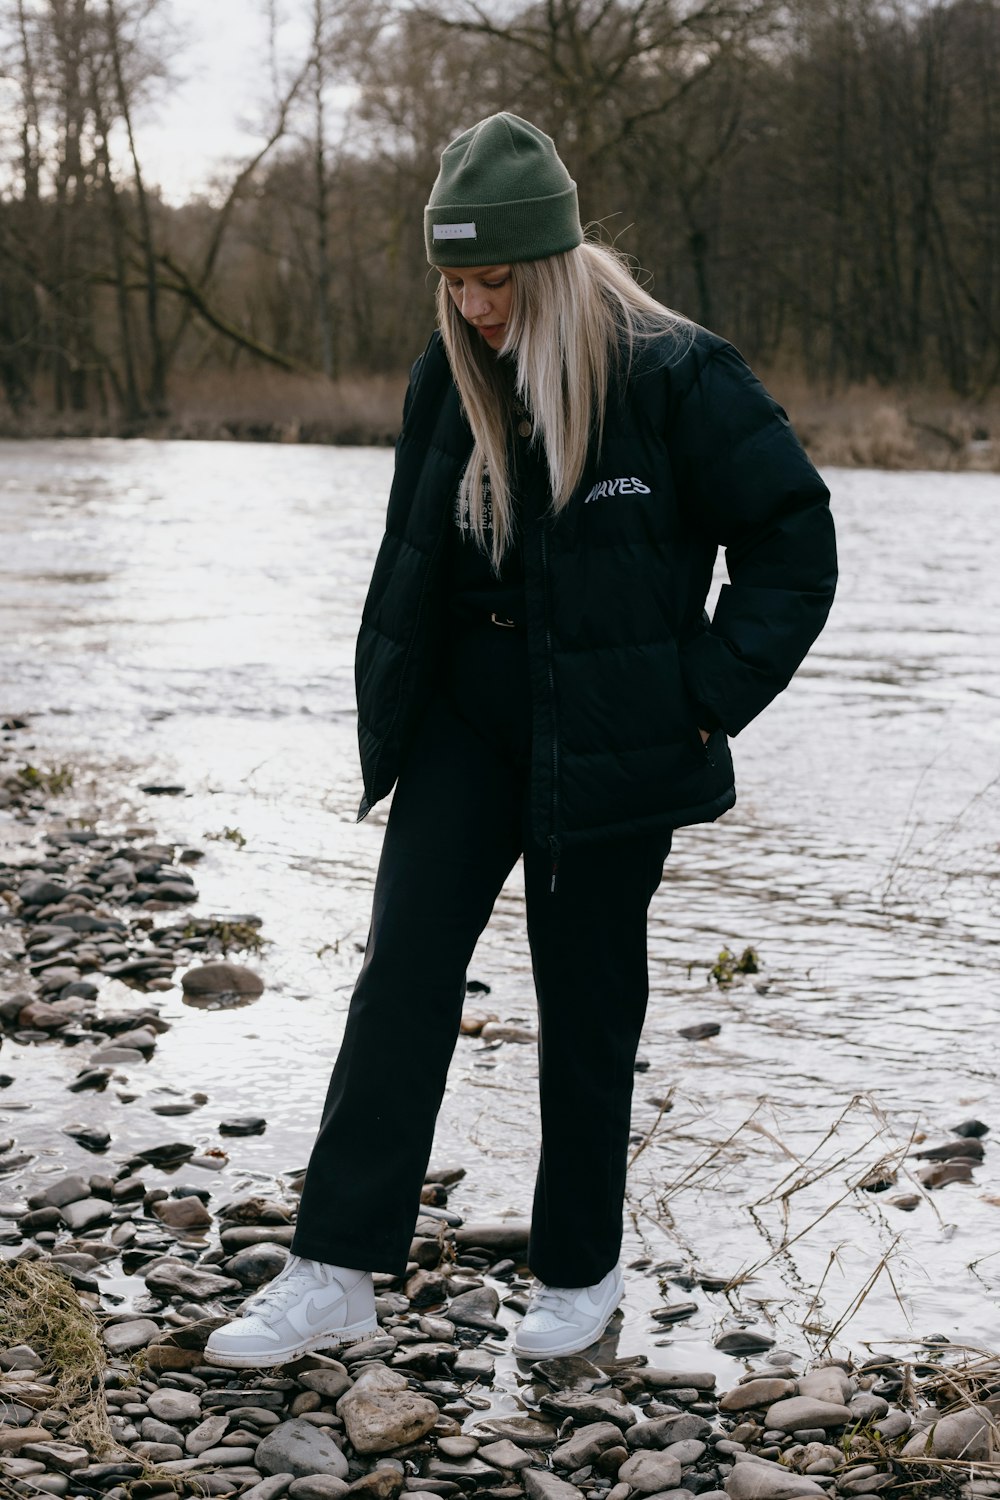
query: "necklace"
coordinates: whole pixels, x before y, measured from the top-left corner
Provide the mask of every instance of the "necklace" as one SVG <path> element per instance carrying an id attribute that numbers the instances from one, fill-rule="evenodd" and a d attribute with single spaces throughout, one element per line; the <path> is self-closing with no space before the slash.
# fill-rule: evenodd
<path id="1" fill-rule="evenodd" d="M 516 419 L 516 429 L 521 438 L 530 438 L 533 433 L 533 425 L 526 406 L 519 397 L 515 394 L 513 402 Z"/>

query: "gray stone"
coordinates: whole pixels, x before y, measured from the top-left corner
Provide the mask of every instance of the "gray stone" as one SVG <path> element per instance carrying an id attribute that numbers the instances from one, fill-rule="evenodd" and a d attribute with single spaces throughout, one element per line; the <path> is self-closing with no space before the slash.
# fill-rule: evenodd
<path id="1" fill-rule="evenodd" d="M 42 1442 L 32 1442 L 23 1444 L 20 1448 L 21 1457 L 39 1460 L 51 1469 L 68 1472 L 87 1464 L 90 1458 L 86 1450 L 75 1444 L 53 1440 Z"/>
<path id="2" fill-rule="evenodd" d="M 995 1420 L 987 1407 L 976 1405 L 945 1415 L 936 1422 L 931 1432 L 931 1452 L 936 1459 L 989 1460 L 997 1445 Z"/>
<path id="3" fill-rule="evenodd" d="M 287 1491 L 294 1479 L 293 1475 L 285 1473 L 270 1476 L 241 1492 L 240 1500 L 276 1500 Z"/>
<path id="4" fill-rule="evenodd" d="M 851 1382 L 846 1372 L 838 1366 L 824 1366 L 812 1370 L 798 1379 L 798 1394 L 834 1404 L 844 1404 L 849 1400 L 852 1390 Z"/>
<path id="5" fill-rule="evenodd" d="M 60 1208 L 70 1203 L 89 1198 L 91 1191 L 87 1181 L 78 1175 L 73 1174 L 62 1177 L 50 1184 L 40 1195 L 46 1204 Z"/>
<path id="6" fill-rule="evenodd" d="M 889 1403 L 883 1398 L 866 1391 L 862 1391 L 853 1395 L 847 1404 L 853 1418 L 864 1421 L 872 1421 L 885 1417 L 889 1411 Z"/>
<path id="7" fill-rule="evenodd" d="M 241 1446 L 235 1444 L 231 1446 L 221 1445 L 203 1450 L 197 1457 L 202 1464 L 226 1467 L 241 1465 L 249 1465 L 255 1463 L 255 1448 L 250 1446 Z M 311 1427 L 312 1432 L 318 1430 Z"/>
<path id="8" fill-rule="evenodd" d="M 473 1457 L 466 1460 L 455 1462 L 434 1458 L 428 1461 L 426 1468 L 426 1477 L 430 1479 L 456 1482 L 464 1488 L 472 1487 L 477 1488 L 492 1487 L 500 1481 L 501 1475 L 497 1470 L 477 1457 Z"/>
<path id="9" fill-rule="evenodd" d="M 715 1373 L 702 1371 L 670 1371 L 652 1367 L 637 1369 L 636 1374 L 648 1391 L 674 1391 L 679 1389 L 692 1388 L 702 1392 L 713 1391 L 716 1384 Z"/>
<path id="10" fill-rule="evenodd" d="M 337 1400 L 336 1412 L 344 1421 L 351 1444 L 358 1454 L 379 1453 L 419 1440 L 429 1432 L 438 1419 L 438 1408 L 429 1398 L 410 1391 L 405 1377 L 379 1364 L 373 1364 L 362 1371 L 352 1388 Z"/>
<path id="11" fill-rule="evenodd" d="M 630 1449 L 664 1449 L 674 1443 L 685 1440 L 703 1438 L 711 1429 L 710 1423 L 704 1418 L 691 1413 L 680 1413 L 634 1424 L 626 1430 L 625 1437 Z"/>
<path id="12" fill-rule="evenodd" d="M 194 1268 L 186 1262 L 167 1257 L 146 1268 L 142 1273 L 148 1287 L 159 1294 L 177 1294 L 195 1301 L 206 1300 L 226 1292 L 242 1290 L 241 1284 L 233 1278 Z"/>
<path id="13" fill-rule="evenodd" d="M 73 1232 L 79 1232 L 100 1224 L 110 1222 L 112 1215 L 110 1202 L 94 1197 L 87 1197 L 80 1200 L 65 1204 L 60 1210 L 64 1222 Z"/>
<path id="14" fill-rule="evenodd" d="M 627 1483 L 641 1494 L 650 1495 L 677 1487 L 681 1478 L 681 1465 L 677 1459 L 662 1452 L 643 1451 L 634 1454 L 621 1466 L 618 1476 L 619 1481 Z"/>
<path id="15" fill-rule="evenodd" d="M 570 1472 L 593 1462 L 603 1450 L 621 1444 L 621 1429 L 611 1422 L 595 1422 L 580 1427 L 563 1443 L 554 1449 L 551 1456 L 553 1465 Z"/>
<path id="16" fill-rule="evenodd" d="M 529 1500 L 582 1500 L 582 1491 L 572 1484 L 547 1470 L 532 1468 L 528 1468 L 523 1471 L 524 1489 Z"/>
<path id="17" fill-rule="evenodd" d="M 452 1299 L 448 1307 L 448 1320 L 458 1326 L 465 1326 L 492 1332 L 505 1331 L 495 1316 L 499 1307 L 499 1295 L 492 1287 L 482 1286 L 460 1294 Z"/>
<path id="18" fill-rule="evenodd" d="M 165 1422 L 180 1422 L 197 1419 L 201 1416 L 201 1405 L 198 1396 L 191 1392 L 164 1387 L 151 1392 L 145 1400 L 151 1415 Z"/>
<path id="19" fill-rule="evenodd" d="M 672 1444 L 663 1451 L 669 1456 L 675 1458 L 685 1468 L 695 1464 L 706 1451 L 706 1445 L 702 1442 L 692 1439 L 685 1439 Z"/>
<path id="20" fill-rule="evenodd" d="M 767 1428 L 788 1432 L 811 1428 L 826 1430 L 844 1425 L 852 1419 L 847 1406 L 810 1396 L 796 1396 L 776 1402 L 768 1409 L 765 1419 Z"/>
<path id="21" fill-rule="evenodd" d="M 912 1420 L 908 1413 L 897 1410 L 890 1410 L 886 1416 L 877 1420 L 874 1424 L 876 1430 L 888 1441 L 901 1436 L 909 1431 L 912 1424 Z"/>
<path id="22" fill-rule="evenodd" d="M 349 1486 L 346 1481 L 339 1479 L 335 1475 L 317 1474 L 305 1478 L 295 1479 L 289 1488 L 289 1500 L 339 1500 L 339 1497 L 347 1493 Z"/>
<path id="23" fill-rule="evenodd" d="M 724 1480 L 724 1488 L 729 1500 L 791 1500 L 795 1497 L 823 1496 L 825 1492 L 819 1484 L 780 1465 L 762 1460 L 756 1459 L 748 1462 L 738 1462 Z"/>
<path id="24" fill-rule="evenodd" d="M 516 1472 L 529 1466 L 534 1462 L 530 1454 L 516 1444 L 506 1439 L 502 1439 L 485 1445 L 480 1448 L 480 1456 L 488 1463 L 501 1470 Z"/>
<path id="25" fill-rule="evenodd" d="M 480 1445 L 478 1440 L 474 1437 L 466 1435 L 439 1437 L 437 1445 L 438 1453 L 451 1460 L 460 1460 L 470 1458 L 476 1454 Z"/>
<path id="26" fill-rule="evenodd" d="M 168 1198 L 155 1202 L 152 1206 L 152 1212 L 155 1217 L 172 1228 L 198 1231 L 209 1227 L 212 1223 L 212 1215 L 198 1196 L 191 1195 L 178 1198 Z"/>
<path id="27" fill-rule="evenodd" d="M 750 1329 L 736 1329 L 720 1335 L 714 1342 L 717 1350 L 732 1354 L 746 1354 L 759 1353 L 774 1346 L 775 1339 L 769 1335 Z"/>
<path id="28" fill-rule="evenodd" d="M 104 1328 L 102 1337 L 105 1345 L 111 1353 L 117 1355 L 132 1352 L 145 1347 L 160 1331 L 159 1325 L 148 1318 L 137 1318 L 109 1325 Z"/>
<path id="29" fill-rule="evenodd" d="M 189 1432 L 184 1440 L 184 1445 L 190 1455 L 197 1456 L 219 1444 L 229 1425 L 229 1417 L 222 1415 L 212 1415 L 207 1417 Z"/>
<path id="30" fill-rule="evenodd" d="M 250 999 L 259 997 L 264 992 L 264 982 L 256 973 L 243 966 L 220 961 L 198 966 L 187 971 L 182 978 L 182 988 L 186 996 L 200 998 L 213 998 L 225 995 L 235 995 Z"/>
<path id="31" fill-rule="evenodd" d="M 719 1400 L 719 1410 L 729 1412 L 742 1411 L 761 1406 L 768 1406 L 779 1400 L 796 1394 L 796 1383 L 776 1377 L 762 1377 L 745 1382 L 724 1393 Z"/>
<path id="32" fill-rule="evenodd" d="M 143 1417 L 140 1426 L 141 1439 L 152 1443 L 167 1444 L 183 1444 L 184 1440 L 181 1432 L 168 1424 L 152 1417 Z"/>
<path id="33" fill-rule="evenodd" d="M 581 1354 L 549 1357 L 533 1363 L 532 1373 L 543 1380 L 555 1390 L 585 1392 L 606 1388 L 611 1384 L 610 1377 Z"/>
<path id="34" fill-rule="evenodd" d="M 634 1423 L 634 1414 L 629 1406 L 625 1404 L 619 1392 L 614 1390 L 594 1393 L 576 1392 L 559 1392 L 542 1397 L 539 1404 L 543 1410 L 555 1413 L 561 1417 L 570 1416 L 576 1421 L 589 1422 L 611 1421 L 624 1431 Z"/>
<path id="35" fill-rule="evenodd" d="M 296 1377 L 298 1383 L 307 1389 L 335 1402 L 352 1387 L 353 1382 L 342 1367 L 332 1366 L 301 1371 Z"/>
<path id="36" fill-rule="evenodd" d="M 299 1417 L 281 1423 L 268 1434 L 257 1447 L 254 1458 L 255 1467 L 266 1475 L 291 1474 L 298 1478 L 322 1474 L 345 1480 L 348 1472 L 348 1461 L 329 1433 Z"/>
<path id="37" fill-rule="evenodd" d="M 547 1447 L 557 1440 L 557 1430 L 552 1424 L 527 1415 L 513 1415 L 485 1419 L 477 1425 L 481 1432 L 497 1439 L 506 1439 L 530 1447 Z"/>
<path id="38" fill-rule="evenodd" d="M 483 1384 L 491 1383 L 494 1375 L 495 1359 L 488 1351 L 480 1349 L 462 1349 L 454 1360 L 453 1373 L 456 1379 L 462 1381 L 476 1381 Z"/>
<path id="39" fill-rule="evenodd" d="M 141 1458 L 153 1464 L 181 1459 L 184 1455 L 184 1450 L 179 1443 L 165 1443 L 144 1440 L 130 1444 L 130 1451 L 133 1455 Z"/>
<path id="40" fill-rule="evenodd" d="M 227 1274 L 236 1277 L 243 1286 L 256 1288 L 269 1281 L 281 1271 L 287 1261 L 289 1252 L 287 1247 L 272 1240 L 264 1240 L 244 1247 L 231 1256 L 226 1265 Z"/>

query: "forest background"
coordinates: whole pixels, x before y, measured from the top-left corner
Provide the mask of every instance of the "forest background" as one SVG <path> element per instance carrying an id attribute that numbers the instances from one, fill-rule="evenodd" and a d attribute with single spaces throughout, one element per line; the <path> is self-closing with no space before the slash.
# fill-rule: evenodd
<path id="1" fill-rule="evenodd" d="M 295 0 L 301 43 L 290 48 L 272 0 L 260 0 L 269 20 L 268 97 L 260 99 L 260 145 L 210 187 L 181 202 L 165 199 L 143 168 L 143 120 L 187 64 L 169 0 L 3 0 L 0 9 L 0 433 L 11 436 L 107 434 L 362 442 L 393 440 L 408 366 L 424 345 L 432 320 L 431 282 L 422 247 L 422 211 L 444 144 L 489 111 L 510 108 L 550 131 L 579 186 L 583 219 L 633 257 L 657 296 L 737 343 L 782 401 L 817 461 L 1000 469 L 1000 0 L 355 0 Z"/>

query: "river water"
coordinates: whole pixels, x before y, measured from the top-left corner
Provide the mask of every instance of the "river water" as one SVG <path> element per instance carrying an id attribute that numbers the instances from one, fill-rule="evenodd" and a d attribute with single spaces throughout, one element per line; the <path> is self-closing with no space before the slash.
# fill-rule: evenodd
<path id="1" fill-rule="evenodd" d="M 935 1333 L 976 1344 L 1000 1345 L 1000 1153 L 991 1136 L 974 1181 L 929 1193 L 907 1214 L 888 1200 L 914 1188 L 914 1144 L 974 1115 L 1000 1131 L 996 1043 L 1000 756 L 998 715 L 1000 476 L 830 470 L 843 577 L 831 622 L 790 689 L 735 742 L 740 801 L 718 825 L 679 832 L 650 919 L 651 1002 L 636 1090 L 625 1260 L 650 1259 L 654 1269 L 633 1269 L 618 1350 L 733 1373 L 711 1342 L 722 1328 L 750 1321 L 802 1355 L 880 1349 Z M 75 768 L 67 813 L 149 826 L 162 838 L 202 847 L 199 911 L 256 912 L 264 919 L 266 995 L 247 1009 L 206 1012 L 162 996 L 173 1027 L 129 1090 L 138 1100 L 64 1093 L 81 1059 L 58 1047 L 4 1049 L 3 1065 L 16 1079 L 0 1100 L 0 1128 L 40 1154 L 24 1176 L 5 1180 L 0 1198 L 23 1197 L 46 1171 L 101 1168 L 59 1132 L 69 1118 L 103 1120 L 120 1154 L 178 1136 L 214 1146 L 221 1117 L 263 1112 L 268 1131 L 233 1148 L 234 1167 L 209 1182 L 217 1201 L 305 1164 L 363 944 L 386 806 L 360 825 L 352 675 L 355 630 L 381 530 L 392 460 L 385 450 L 102 441 L 0 444 L 0 711 L 31 717 L 23 753 L 37 765 Z M 472 1218 L 528 1215 L 537 1139 L 534 1048 L 460 1040 L 433 1155 L 468 1168 L 451 1205 Z M 469 1003 L 530 1027 L 533 1001 L 519 870 L 512 873 L 469 973 L 492 988 Z M 709 971 L 721 947 L 757 949 L 763 971 L 720 988 Z M 660 1285 L 655 1267 L 664 1262 L 740 1282 L 725 1293 Z M 207 1093 L 206 1108 L 173 1122 L 149 1112 L 158 1087 Z M 670 1301 L 693 1296 L 699 1312 L 664 1333 L 648 1316 L 667 1290 Z M 876 1195 L 855 1185 L 890 1161 L 897 1187 Z M 722 1023 L 714 1039 L 684 1041 L 677 1028 L 702 1020 Z M 138 789 L 153 780 L 183 783 L 185 796 L 153 799 Z M 24 832 L 0 813 L 0 840 L 8 846 Z M 246 845 L 219 836 L 237 828 Z"/>

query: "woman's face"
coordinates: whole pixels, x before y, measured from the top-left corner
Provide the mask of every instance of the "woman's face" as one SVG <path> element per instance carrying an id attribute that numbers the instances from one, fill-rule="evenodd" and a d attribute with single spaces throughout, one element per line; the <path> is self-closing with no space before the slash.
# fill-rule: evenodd
<path id="1" fill-rule="evenodd" d="M 498 349 L 503 342 L 510 313 L 513 288 L 510 265 L 500 265 L 485 267 L 461 268 L 439 268 L 452 299 L 461 314 L 479 333 L 491 348 Z"/>

